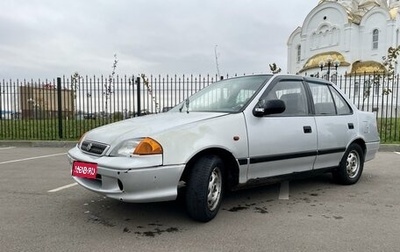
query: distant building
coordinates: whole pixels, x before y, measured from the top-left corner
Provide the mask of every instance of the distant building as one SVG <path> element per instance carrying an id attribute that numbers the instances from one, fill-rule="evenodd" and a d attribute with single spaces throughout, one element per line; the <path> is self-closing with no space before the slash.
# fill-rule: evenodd
<path id="1" fill-rule="evenodd" d="M 383 57 L 387 55 L 388 47 L 395 47 L 399 46 L 400 14 L 400 0 L 377 0 L 373 1 L 367 0 L 321 0 L 314 9 L 312 9 L 305 19 L 302 25 L 293 31 L 288 40 L 288 72 L 302 75 L 327 76 L 334 78 L 336 74 L 343 75 L 351 75 L 385 71 L 385 67 L 382 65 Z"/>
<path id="2" fill-rule="evenodd" d="M 57 90 L 53 85 L 33 86 L 28 85 L 19 87 L 21 115 L 22 119 L 36 119 L 57 118 L 58 114 L 58 97 Z M 63 118 L 72 118 L 74 113 L 74 99 L 73 94 L 71 90 L 61 90 L 61 107 Z"/>

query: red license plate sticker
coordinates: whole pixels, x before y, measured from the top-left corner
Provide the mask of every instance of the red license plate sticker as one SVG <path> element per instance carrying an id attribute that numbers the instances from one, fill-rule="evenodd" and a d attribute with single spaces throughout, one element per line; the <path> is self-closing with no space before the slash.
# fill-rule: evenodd
<path id="1" fill-rule="evenodd" d="M 76 161 L 73 162 L 72 171 L 72 176 L 80 177 L 84 178 L 95 179 L 97 174 L 97 164 L 95 163 L 91 163 Z"/>

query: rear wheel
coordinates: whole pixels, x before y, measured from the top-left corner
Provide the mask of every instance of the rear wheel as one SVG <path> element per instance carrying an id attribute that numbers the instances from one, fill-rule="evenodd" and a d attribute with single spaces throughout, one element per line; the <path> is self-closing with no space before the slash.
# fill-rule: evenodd
<path id="1" fill-rule="evenodd" d="M 336 169 L 333 173 L 334 178 L 338 183 L 346 185 L 354 184 L 358 181 L 361 176 L 363 170 L 364 160 L 364 154 L 362 148 L 357 144 L 354 143 L 350 145 L 342 159 L 337 170 Z"/>
<path id="2" fill-rule="evenodd" d="M 208 155 L 199 159 L 194 165 L 187 182 L 186 193 L 186 207 L 189 215 L 195 220 L 203 222 L 207 222 L 213 219 L 218 213 L 221 203 L 223 195 L 223 191 L 224 175 L 223 177 L 224 166 L 223 162 L 219 157 L 212 155 Z"/>

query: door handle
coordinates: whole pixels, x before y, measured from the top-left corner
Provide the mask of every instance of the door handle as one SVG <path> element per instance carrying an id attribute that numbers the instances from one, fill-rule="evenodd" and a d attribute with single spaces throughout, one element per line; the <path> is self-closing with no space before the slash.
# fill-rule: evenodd
<path id="1" fill-rule="evenodd" d="M 354 129 L 354 124 L 352 123 L 348 123 L 348 128 L 350 129 Z"/>
<path id="2" fill-rule="evenodd" d="M 303 129 L 304 133 L 312 133 L 312 129 L 311 126 L 303 126 Z"/>

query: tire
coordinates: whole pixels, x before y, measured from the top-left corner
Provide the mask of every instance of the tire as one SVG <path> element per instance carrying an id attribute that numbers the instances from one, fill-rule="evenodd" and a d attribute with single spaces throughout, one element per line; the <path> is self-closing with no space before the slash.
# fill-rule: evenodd
<path id="1" fill-rule="evenodd" d="M 342 159 L 340 163 L 338 168 L 333 172 L 333 176 L 336 182 L 345 185 L 349 185 L 357 183 L 361 176 L 363 170 L 364 162 L 364 152 L 358 144 L 353 143 L 349 146 Z"/>
<path id="2" fill-rule="evenodd" d="M 186 208 L 189 216 L 195 220 L 202 222 L 207 222 L 213 219 L 217 214 L 219 210 L 223 196 L 224 180 L 224 166 L 223 162 L 219 157 L 212 155 L 206 155 L 208 156 L 201 157 L 194 165 L 189 176 L 186 189 Z"/>

